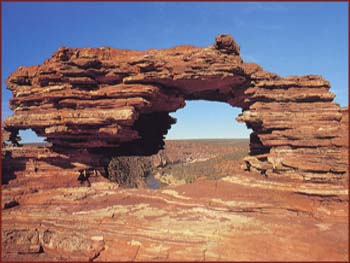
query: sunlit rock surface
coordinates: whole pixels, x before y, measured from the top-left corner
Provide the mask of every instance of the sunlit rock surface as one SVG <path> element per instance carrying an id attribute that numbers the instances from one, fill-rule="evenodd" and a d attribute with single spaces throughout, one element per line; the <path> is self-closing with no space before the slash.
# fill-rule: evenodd
<path id="1" fill-rule="evenodd" d="M 91 187 L 81 186 L 66 186 L 72 182 L 57 182 L 55 187 L 48 186 L 46 182 L 37 182 L 35 187 L 28 185 L 18 185 L 3 189 L 3 205 L 15 200 L 19 205 L 2 210 L 2 251 L 4 260 L 94 260 L 98 261 L 135 260 L 242 260 L 265 260 L 269 261 L 284 260 L 328 260 L 345 261 L 348 257 L 348 231 L 347 212 L 348 198 L 347 191 L 335 186 L 326 191 L 319 185 L 313 185 L 313 189 L 305 188 L 303 183 L 273 183 L 257 174 L 232 172 L 236 174 L 219 180 L 199 180 L 191 184 L 157 190 L 136 189 L 132 190 L 120 189 L 112 182 L 104 181 L 93 181 Z"/>
<path id="2" fill-rule="evenodd" d="M 319 76 L 311 75 L 299 77 L 280 77 L 275 74 L 263 71 L 261 67 L 253 63 L 245 63 L 239 56 L 239 46 L 230 36 L 221 35 L 216 38 L 214 45 L 206 48 L 200 48 L 192 46 L 180 46 L 168 49 L 140 51 L 122 50 L 107 47 L 97 48 L 61 48 L 40 66 L 22 67 L 8 77 L 7 86 L 14 93 L 10 104 L 15 113 L 5 120 L 5 130 L 11 133 L 10 140 L 16 143 L 16 135 L 19 129 L 33 129 L 38 135 L 46 137 L 52 144 L 52 151 L 64 154 L 81 156 L 80 162 L 92 166 L 90 159 L 76 153 L 82 151 L 103 156 L 130 154 L 148 155 L 155 153 L 164 146 L 163 137 L 174 121 L 168 114 L 185 106 L 185 100 L 201 99 L 226 102 L 233 106 L 242 108 L 242 113 L 236 120 L 246 123 L 253 131 L 251 135 L 250 156 L 246 159 L 247 169 L 259 170 L 262 174 L 278 178 L 335 184 L 345 184 L 346 180 L 348 139 L 342 124 L 347 119 L 338 104 L 332 102 L 335 95 L 329 92 L 330 83 Z"/>
<path id="3" fill-rule="evenodd" d="M 13 115 L 6 119 L 3 126 L 2 225 L 2 254 L 4 260 L 262 260 L 348 260 L 348 108 L 342 108 L 333 101 L 335 95 L 329 92 L 330 83 L 317 75 L 282 77 L 265 71 L 255 63 L 246 63 L 239 57 L 240 47 L 230 36 L 222 35 L 216 38 L 214 45 L 206 48 L 183 46 L 160 50 L 135 51 L 110 48 L 61 48 L 41 65 L 20 68 L 8 77 L 7 86 L 14 93 L 10 103 Z M 144 189 L 126 190 L 107 180 L 106 169 L 112 156 L 156 154 L 164 145 L 164 136 L 175 121 L 169 114 L 185 106 L 185 101 L 197 99 L 225 102 L 243 110 L 237 119 L 253 130 L 250 139 L 250 152 L 243 162 L 243 170 L 238 166 L 230 170 L 230 176 L 217 180 L 199 180 L 192 184 L 169 187 L 155 191 Z M 43 147 L 18 145 L 18 130 L 33 129 L 38 135 L 46 137 L 49 144 Z M 77 180 L 81 175 L 90 177 L 89 186 Z"/>

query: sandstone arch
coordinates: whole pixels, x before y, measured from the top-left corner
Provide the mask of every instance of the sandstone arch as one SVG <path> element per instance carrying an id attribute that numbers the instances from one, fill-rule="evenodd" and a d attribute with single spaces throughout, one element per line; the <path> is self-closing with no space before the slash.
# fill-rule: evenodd
<path id="1" fill-rule="evenodd" d="M 161 50 L 148 50 L 144 52 L 109 48 L 61 48 L 40 66 L 21 67 L 8 78 L 7 87 L 14 92 L 10 104 L 15 113 L 5 121 L 4 129 L 10 133 L 10 139 L 15 143 L 18 130 L 32 128 L 39 136 L 45 136 L 52 145 L 50 154 L 57 158 L 69 158 L 73 169 L 79 169 L 76 163 L 92 167 L 103 166 L 111 153 L 116 154 L 142 154 L 147 155 L 155 153 L 163 147 L 163 137 L 174 121 L 168 114 L 186 105 L 185 100 L 201 99 L 225 102 L 231 105 L 242 109 L 242 114 L 236 118 L 253 130 L 250 140 L 250 155 L 245 160 L 247 170 L 255 170 L 273 179 L 298 180 L 336 184 L 344 184 L 347 179 L 347 110 L 340 108 L 333 100 L 335 95 L 329 92 L 330 84 L 320 76 L 310 75 L 299 77 L 281 77 L 274 73 L 266 72 L 257 64 L 244 62 L 239 55 L 239 46 L 230 36 L 221 35 L 216 38 L 214 46 L 203 48 L 191 46 L 182 46 Z"/>

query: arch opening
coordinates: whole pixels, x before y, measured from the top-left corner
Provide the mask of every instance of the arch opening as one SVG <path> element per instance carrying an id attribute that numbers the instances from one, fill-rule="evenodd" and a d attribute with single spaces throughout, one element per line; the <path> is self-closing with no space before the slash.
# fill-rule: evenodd
<path id="1" fill-rule="evenodd" d="M 176 123 L 171 126 L 171 128 L 166 135 L 166 140 L 189 139 L 248 139 L 252 131 L 253 130 L 247 128 L 245 124 L 237 122 L 234 118 L 240 115 L 242 111 L 240 108 L 232 106 L 224 102 L 201 100 L 187 100 L 185 107 L 178 110 L 170 115 L 177 120 Z"/>
<path id="2" fill-rule="evenodd" d="M 139 187 L 146 186 L 152 189 L 157 189 L 163 186 L 193 183 L 198 179 L 216 179 L 239 172 L 240 166 L 244 163 L 242 159 L 248 155 L 251 130 L 246 127 L 244 123 L 238 123 L 233 117 L 240 115 L 242 109 L 233 107 L 223 102 L 200 100 L 186 100 L 186 106 L 172 113 L 160 113 L 155 115 L 155 126 L 160 125 L 162 118 L 166 119 L 170 115 L 172 125 L 166 125 L 168 130 L 163 130 L 159 135 L 156 131 L 161 129 L 149 129 L 148 133 L 154 134 L 153 141 L 161 138 L 162 146 L 152 155 L 146 157 L 147 153 L 141 148 L 141 140 L 131 147 L 127 144 L 128 153 L 124 152 L 122 156 L 114 158 L 109 166 L 111 179 L 123 184 L 123 177 L 115 178 L 115 167 L 121 170 L 123 165 L 127 171 L 132 174 L 134 170 L 144 177 L 144 183 L 140 182 L 139 177 L 133 184 L 125 179 L 125 187 Z M 135 163 L 139 166 L 146 167 L 145 171 L 141 173 L 135 169 L 129 169 L 129 163 Z M 153 119 L 150 115 L 139 116 L 146 119 L 148 124 L 153 123 L 149 120 Z M 154 145 L 150 137 L 147 141 Z"/>
<path id="3" fill-rule="evenodd" d="M 191 183 L 200 178 L 216 179 L 239 172 L 243 163 L 243 158 L 248 155 L 251 130 L 247 128 L 245 123 L 239 123 L 234 119 L 242 114 L 242 109 L 221 101 L 198 99 L 190 99 L 175 111 L 169 112 L 154 112 L 140 115 L 133 127 L 141 137 L 133 142 L 126 142 L 118 148 L 118 153 L 111 151 L 111 155 L 115 156 L 108 165 L 107 177 L 111 180 L 116 182 L 124 187 L 145 187 L 156 189 L 169 185 L 186 184 Z M 129 178 L 136 179 L 131 182 Z"/>
<path id="4" fill-rule="evenodd" d="M 46 138 L 42 137 L 43 136 L 38 136 L 36 132 L 32 129 L 26 129 L 24 130 L 19 130 L 19 135 L 20 139 L 19 143 L 22 144 L 34 144 L 32 143 L 39 144 L 44 143 L 46 142 Z"/>
<path id="5" fill-rule="evenodd" d="M 2 140 L 4 145 L 10 144 L 14 146 L 18 146 L 29 145 L 29 144 L 38 146 L 43 144 L 47 142 L 46 138 L 42 136 L 38 136 L 36 132 L 32 129 L 31 128 L 27 129 L 7 129 L 2 130 Z"/>

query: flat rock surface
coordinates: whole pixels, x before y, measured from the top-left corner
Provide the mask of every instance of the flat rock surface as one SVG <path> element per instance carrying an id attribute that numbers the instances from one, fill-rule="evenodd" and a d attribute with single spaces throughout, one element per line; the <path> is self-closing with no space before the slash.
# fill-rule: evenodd
<path id="1" fill-rule="evenodd" d="M 113 183 L 101 180 L 92 181 L 91 187 L 82 186 L 60 187 L 41 187 L 29 189 L 25 185 L 7 186 L 3 187 L 2 203 L 8 203 L 14 200 L 19 204 L 2 210 L 2 246 L 3 260 L 94 260 L 98 261 L 137 260 L 196 260 L 201 261 L 224 260 L 307 260 L 318 261 L 327 260 L 344 261 L 348 259 L 348 200 L 347 191 L 335 186 L 327 192 L 317 191 L 318 185 L 310 186 L 305 190 L 302 184 L 272 183 L 267 179 L 249 173 L 226 177 L 219 180 L 199 180 L 192 184 L 154 190 L 142 189 L 120 189 Z"/>

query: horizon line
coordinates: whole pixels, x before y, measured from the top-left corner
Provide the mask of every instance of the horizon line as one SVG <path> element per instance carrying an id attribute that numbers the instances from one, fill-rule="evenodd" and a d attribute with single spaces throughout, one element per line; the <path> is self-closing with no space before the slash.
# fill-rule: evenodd
<path id="1" fill-rule="evenodd" d="M 241 140 L 246 139 L 244 140 L 249 140 L 249 138 L 245 137 L 243 138 L 179 138 L 163 139 L 166 141 L 184 140 Z M 44 141 L 39 141 L 23 142 L 19 141 L 19 143 L 24 145 L 25 144 L 34 144 L 32 143 L 39 144 L 50 144 L 50 142 Z"/>

